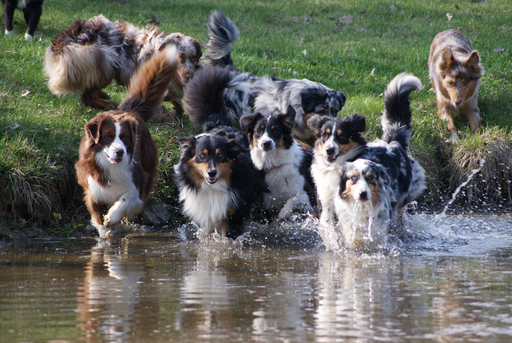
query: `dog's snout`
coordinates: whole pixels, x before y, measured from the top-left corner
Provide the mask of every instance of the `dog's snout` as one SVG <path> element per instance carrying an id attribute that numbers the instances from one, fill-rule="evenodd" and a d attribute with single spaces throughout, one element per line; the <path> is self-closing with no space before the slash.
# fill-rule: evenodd
<path id="1" fill-rule="evenodd" d="M 362 200 L 368 200 L 368 193 L 365 191 L 363 191 L 359 193 L 359 199 Z"/>
<path id="2" fill-rule="evenodd" d="M 118 159 L 122 159 L 124 155 L 124 151 L 120 149 L 121 150 L 117 150 L 115 153 L 115 157 Z"/>
<path id="3" fill-rule="evenodd" d="M 265 151 L 273 149 L 272 148 L 272 141 L 268 140 L 263 142 L 262 143 L 263 148 Z"/>
<path id="4" fill-rule="evenodd" d="M 326 150 L 327 155 L 331 156 L 335 154 L 335 148 L 333 147 L 331 147 L 327 149 Z"/>
<path id="5" fill-rule="evenodd" d="M 455 105 L 458 106 L 460 106 L 462 103 L 463 102 L 462 99 L 456 99 L 455 101 Z"/>
<path id="6" fill-rule="evenodd" d="M 208 170 L 208 175 L 210 178 L 214 178 L 217 174 L 217 169 L 213 168 Z"/>

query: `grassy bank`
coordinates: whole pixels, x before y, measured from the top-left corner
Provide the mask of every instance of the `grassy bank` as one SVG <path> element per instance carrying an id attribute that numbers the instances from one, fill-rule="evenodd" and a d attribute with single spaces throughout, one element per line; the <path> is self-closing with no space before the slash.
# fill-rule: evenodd
<path id="1" fill-rule="evenodd" d="M 427 3 L 421 0 L 271 1 L 230 0 L 181 2 L 172 0 L 126 1 L 89 0 L 75 1 L 54 0 L 46 2 L 34 42 L 25 42 L 22 34 L 26 28 L 21 11 L 15 13 L 17 35 L 7 37 L 2 33 L 0 40 L 0 227 L 55 229 L 55 234 L 65 235 L 86 224 L 88 219 L 75 178 L 74 165 L 84 124 L 99 111 L 81 106 L 78 94 L 57 99 L 48 89 L 42 70 L 43 56 L 53 37 L 65 29 L 76 19 L 103 14 L 111 20 L 122 19 L 144 27 L 151 19 L 166 32 L 181 32 L 205 43 L 207 39 L 206 20 L 212 10 L 222 10 L 234 21 L 241 33 L 240 41 L 234 45 L 232 57 L 239 68 L 260 75 L 268 74 L 283 78 L 306 78 L 320 82 L 345 94 L 348 101 L 339 116 L 356 112 L 366 116 L 368 121 L 367 138 L 372 139 L 380 136 L 380 114 L 383 107 L 381 96 L 387 83 L 398 73 L 408 71 L 420 77 L 425 90 L 411 95 L 414 132 L 410 150 L 428 172 L 429 187 L 419 202 L 425 210 L 444 205 L 455 189 L 473 173 L 473 178 L 461 192 L 459 202 L 477 207 L 491 205 L 510 206 L 512 99 L 512 4 L 509 0 L 455 1 L 438 0 Z M 467 121 L 461 119 L 456 125 L 463 134 L 461 143 L 455 147 L 445 142 L 448 136 L 445 123 L 438 118 L 435 97 L 428 78 L 427 60 L 430 43 L 437 33 L 450 28 L 459 28 L 467 35 L 481 55 L 485 73 L 479 95 L 479 105 L 483 119 L 482 133 L 472 136 Z M 174 123 L 150 122 L 150 128 L 160 152 L 160 175 L 150 203 L 166 206 L 170 211 L 170 220 L 182 220 L 177 206 L 172 166 L 177 160 L 180 148 L 174 137 L 197 132 L 184 117 Z M 107 88 L 113 102 L 121 103 L 126 89 L 113 84 Z"/>

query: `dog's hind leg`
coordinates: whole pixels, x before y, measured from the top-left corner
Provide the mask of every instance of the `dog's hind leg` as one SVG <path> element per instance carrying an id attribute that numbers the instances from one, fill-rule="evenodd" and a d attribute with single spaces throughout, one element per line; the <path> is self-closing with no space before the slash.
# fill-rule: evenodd
<path id="1" fill-rule="evenodd" d="M 42 13 L 42 6 L 38 5 L 35 5 L 30 2 L 27 9 L 23 10 L 24 18 L 28 28 L 25 34 L 25 40 L 32 40 L 36 29 L 39 23 L 40 18 Z"/>
<path id="2" fill-rule="evenodd" d="M 117 109 L 117 106 L 113 104 L 100 99 L 103 97 L 108 96 L 107 93 L 100 89 L 93 90 L 91 89 L 85 89 L 81 95 L 81 100 L 84 105 L 87 106 L 103 110 L 113 110 Z"/>

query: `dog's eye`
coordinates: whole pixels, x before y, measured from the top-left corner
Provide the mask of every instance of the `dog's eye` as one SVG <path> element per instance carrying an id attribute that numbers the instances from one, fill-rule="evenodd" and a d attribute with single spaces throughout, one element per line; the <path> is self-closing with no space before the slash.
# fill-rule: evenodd
<path id="1" fill-rule="evenodd" d="M 455 82 L 453 81 L 449 81 L 448 84 L 450 87 L 454 87 L 455 86 Z"/>
<path id="2" fill-rule="evenodd" d="M 329 134 L 328 133 L 324 131 L 322 134 L 322 138 L 323 136 L 324 138 L 328 136 Z"/>
<path id="3" fill-rule="evenodd" d="M 218 153 L 217 155 L 217 159 L 222 160 L 224 158 L 224 154 L 222 153 Z"/>
<path id="4" fill-rule="evenodd" d="M 200 159 L 203 160 L 207 157 L 206 156 L 204 153 L 201 153 L 199 156 Z"/>
<path id="5" fill-rule="evenodd" d="M 366 180 L 369 181 L 373 181 L 374 180 L 374 176 L 370 174 L 368 175 L 366 175 Z"/>
<path id="6" fill-rule="evenodd" d="M 351 179 L 352 182 L 355 183 L 357 182 L 358 178 L 356 176 L 352 176 Z"/>

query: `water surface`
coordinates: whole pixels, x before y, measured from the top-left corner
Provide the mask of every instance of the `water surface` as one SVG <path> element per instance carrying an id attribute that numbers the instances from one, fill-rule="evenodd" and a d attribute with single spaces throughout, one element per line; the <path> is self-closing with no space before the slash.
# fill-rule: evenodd
<path id="1" fill-rule="evenodd" d="M 327 251 L 311 223 L 267 228 L 256 228 L 237 242 L 210 238 L 198 240 L 184 227 L 169 234 L 148 234 L 101 243 L 93 239 L 45 241 L 0 246 L 0 342 L 260 342 L 512 342 L 512 219 L 510 215 L 436 216 L 419 214 L 406 218 L 404 231 L 391 236 L 387 246 L 377 252 Z"/>

